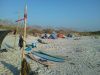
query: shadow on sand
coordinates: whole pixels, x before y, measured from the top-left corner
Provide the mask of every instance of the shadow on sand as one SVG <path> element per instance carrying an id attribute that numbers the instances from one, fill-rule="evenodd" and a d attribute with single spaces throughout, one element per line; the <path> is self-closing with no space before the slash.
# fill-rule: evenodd
<path id="1" fill-rule="evenodd" d="M 4 52 L 8 52 L 7 51 L 6 49 L 0 49 L 0 53 Z"/>
<path id="2" fill-rule="evenodd" d="M 2 64 L 14 74 L 12 75 L 20 75 L 20 70 L 18 70 L 18 68 L 10 64 L 5 62 L 6 61 L 1 61 Z M 38 69 L 34 70 L 36 71 L 31 71 L 29 75 L 38 75 L 38 71 L 37 73 Z"/>
<path id="3" fill-rule="evenodd" d="M 6 61 L 1 61 L 2 64 L 14 74 L 12 75 L 20 75 L 20 71 L 17 69 L 18 68 L 10 64 L 5 62 Z"/>

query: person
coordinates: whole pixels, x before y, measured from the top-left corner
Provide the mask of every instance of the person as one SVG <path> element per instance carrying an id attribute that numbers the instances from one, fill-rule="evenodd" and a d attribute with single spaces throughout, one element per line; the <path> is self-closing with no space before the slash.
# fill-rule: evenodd
<path id="1" fill-rule="evenodd" d="M 17 34 L 16 33 L 16 30 L 14 30 L 13 35 Z"/>
<path id="2" fill-rule="evenodd" d="M 18 44 L 20 48 L 21 50 L 23 46 L 23 39 L 21 34 L 19 37 L 19 42 Z"/>
<path id="3" fill-rule="evenodd" d="M 45 39 L 48 38 L 47 35 L 47 33 L 45 33 L 44 36 Z"/>

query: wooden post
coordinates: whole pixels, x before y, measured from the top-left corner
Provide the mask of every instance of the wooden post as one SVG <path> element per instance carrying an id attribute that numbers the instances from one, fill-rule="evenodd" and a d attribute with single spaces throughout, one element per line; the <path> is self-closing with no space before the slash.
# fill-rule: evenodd
<path id="1" fill-rule="evenodd" d="M 26 5 L 24 12 L 24 31 L 23 40 L 24 38 L 23 44 L 22 57 L 23 58 L 25 58 L 25 54 L 24 53 L 26 52 L 24 52 L 26 44 L 25 40 L 26 42 L 26 30 L 27 18 L 27 7 Z"/>
<path id="2" fill-rule="evenodd" d="M 16 49 L 16 43 L 17 35 L 18 31 L 19 21 L 18 22 L 18 23 L 16 27 L 16 31 L 14 44 L 14 48 Z M 18 20 L 20 19 L 19 14 L 18 16 Z"/>
<path id="3" fill-rule="evenodd" d="M 29 75 L 30 71 L 30 66 L 27 62 L 25 58 L 25 54 L 24 49 L 25 51 L 26 41 L 25 43 L 26 39 L 26 29 L 27 17 L 27 6 L 25 7 L 24 16 L 24 32 L 23 39 L 23 43 L 22 56 L 21 69 L 21 75 Z"/>

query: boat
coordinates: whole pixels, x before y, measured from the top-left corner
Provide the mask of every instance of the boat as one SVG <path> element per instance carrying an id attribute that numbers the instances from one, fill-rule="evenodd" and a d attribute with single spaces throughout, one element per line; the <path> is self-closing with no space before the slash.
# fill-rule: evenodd
<path id="1" fill-rule="evenodd" d="M 62 58 L 50 55 L 46 53 L 38 51 L 33 51 L 32 54 L 42 58 L 43 59 L 45 59 L 49 61 L 58 62 L 64 62 L 64 58 Z"/>
<path id="2" fill-rule="evenodd" d="M 0 48 L 1 50 L 1 45 L 4 39 L 9 32 L 11 32 L 11 30 L 1 29 L 0 30 Z"/>

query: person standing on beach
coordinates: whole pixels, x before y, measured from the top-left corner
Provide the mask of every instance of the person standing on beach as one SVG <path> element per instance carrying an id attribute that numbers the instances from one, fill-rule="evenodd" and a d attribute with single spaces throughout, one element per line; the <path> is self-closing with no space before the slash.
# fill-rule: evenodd
<path id="1" fill-rule="evenodd" d="M 16 28 L 13 33 L 13 35 L 16 35 Z"/>
<path id="2" fill-rule="evenodd" d="M 20 48 L 21 50 L 23 46 L 23 39 L 21 34 L 19 37 L 19 42 L 18 44 Z"/>

